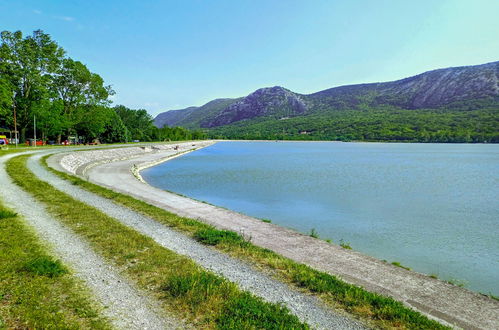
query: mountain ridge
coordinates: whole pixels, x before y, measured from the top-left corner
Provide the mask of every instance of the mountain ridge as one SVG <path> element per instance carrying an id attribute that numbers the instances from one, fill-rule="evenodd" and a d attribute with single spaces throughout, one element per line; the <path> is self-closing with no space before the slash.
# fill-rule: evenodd
<path id="1" fill-rule="evenodd" d="M 163 112 L 154 119 L 155 126 L 183 126 L 189 128 L 214 128 L 257 118 L 272 120 L 312 115 L 331 111 L 372 109 L 388 106 L 407 110 L 468 107 L 477 107 L 477 101 L 486 100 L 490 103 L 499 105 L 499 61 L 477 65 L 454 67 L 431 70 L 417 75 L 393 81 L 338 86 L 309 94 L 299 94 L 279 86 L 260 88 L 246 96 L 234 99 L 215 99 L 201 106 Z"/>

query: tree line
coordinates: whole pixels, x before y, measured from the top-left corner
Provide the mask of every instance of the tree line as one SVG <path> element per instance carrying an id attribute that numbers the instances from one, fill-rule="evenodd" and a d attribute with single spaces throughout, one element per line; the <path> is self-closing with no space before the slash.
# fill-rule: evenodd
<path id="1" fill-rule="evenodd" d="M 207 132 L 210 138 L 286 140 L 322 140 L 355 141 L 417 142 L 460 143 L 499 143 L 499 124 L 498 107 L 491 104 L 488 108 L 467 110 L 459 109 L 436 109 L 408 110 L 385 106 L 378 106 L 377 108 L 328 111 L 322 113 L 305 116 L 294 117 L 283 120 L 267 118 L 262 118 L 241 121 L 233 124 L 212 129 Z"/>
<path id="2" fill-rule="evenodd" d="M 58 143 L 70 136 L 82 137 L 83 142 L 92 142 L 97 139 L 104 143 L 135 141 L 133 140 L 148 141 L 179 140 L 199 139 L 204 138 L 203 132 L 193 132 L 183 128 L 156 128 L 153 124 L 153 118 L 144 109 L 134 110 L 121 105 L 112 107 L 110 97 L 115 93 L 110 85 L 106 85 L 101 76 L 90 71 L 85 64 L 69 57 L 64 50 L 48 34 L 38 30 L 24 37 L 21 31 L 12 32 L 6 31 L 1 32 L 0 57 L 0 128 L 13 131 L 16 125 L 21 143 L 33 136 L 36 121 L 37 137 L 45 141 L 51 140 Z"/>

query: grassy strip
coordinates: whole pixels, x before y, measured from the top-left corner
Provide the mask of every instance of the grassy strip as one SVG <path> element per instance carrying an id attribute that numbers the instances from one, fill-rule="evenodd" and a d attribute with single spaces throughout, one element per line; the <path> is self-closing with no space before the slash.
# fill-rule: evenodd
<path id="1" fill-rule="evenodd" d="M 13 158 L 8 162 L 8 173 L 18 185 L 29 191 L 65 224 L 84 237 L 106 258 L 119 266 L 143 288 L 148 290 L 179 315 L 189 320 L 198 326 L 209 328 L 271 328 L 291 328 L 296 329 L 309 328 L 302 323 L 283 306 L 266 302 L 246 292 L 241 291 L 235 284 L 204 270 L 187 257 L 181 256 L 160 246 L 151 239 L 127 227 L 96 209 L 57 190 L 45 182 L 38 179 L 26 168 L 27 155 Z"/>
<path id="2" fill-rule="evenodd" d="M 76 185 L 114 201 L 152 218 L 164 224 L 175 228 L 205 244 L 213 246 L 222 251 L 251 262 L 257 266 L 270 271 L 279 279 L 295 285 L 300 288 L 318 295 L 332 305 L 369 321 L 375 326 L 383 328 L 434 329 L 446 329 L 448 328 L 407 307 L 391 298 L 369 292 L 361 288 L 347 283 L 332 275 L 314 269 L 281 256 L 270 250 L 253 245 L 235 232 L 220 230 L 199 221 L 178 216 L 162 209 L 127 195 L 115 192 L 68 174 L 54 170 L 47 165 L 46 160 L 49 156 L 45 156 L 42 160 L 46 168 L 62 178 L 67 180 Z"/>
<path id="3" fill-rule="evenodd" d="M 110 329 L 109 322 L 99 315 L 94 303 L 89 295 L 81 285 L 58 260 L 53 260 L 42 247 L 37 237 L 16 214 L 0 205 L 0 329 L 5 328 L 13 329 L 36 328 L 73 329 L 77 328 Z"/>

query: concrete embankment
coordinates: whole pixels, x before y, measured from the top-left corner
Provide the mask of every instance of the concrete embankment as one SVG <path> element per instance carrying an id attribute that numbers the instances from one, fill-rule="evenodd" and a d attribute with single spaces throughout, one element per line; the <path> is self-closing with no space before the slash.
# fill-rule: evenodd
<path id="1" fill-rule="evenodd" d="M 187 151 L 202 145 L 180 144 L 178 150 L 169 149 L 140 153 L 130 159 L 111 158 L 106 163 L 95 154 L 79 165 L 66 168 L 70 173 L 84 174 L 90 181 L 133 196 L 154 205 L 186 217 L 195 218 L 220 228 L 240 232 L 252 237 L 252 243 L 272 250 L 288 258 L 340 277 L 346 281 L 363 287 L 367 290 L 390 296 L 423 313 L 430 317 L 451 325 L 464 328 L 495 329 L 499 327 L 499 302 L 487 297 L 424 275 L 396 267 L 371 257 L 314 239 L 305 235 L 234 212 L 203 203 L 154 188 L 136 179 L 131 169 L 165 160 L 183 151 Z M 60 162 L 64 163 L 64 156 L 51 157 L 49 164 L 61 170 Z"/>

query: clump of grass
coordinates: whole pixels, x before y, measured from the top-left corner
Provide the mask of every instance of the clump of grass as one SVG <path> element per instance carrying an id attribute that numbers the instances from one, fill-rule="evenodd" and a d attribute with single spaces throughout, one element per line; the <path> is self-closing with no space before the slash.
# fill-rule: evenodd
<path id="1" fill-rule="evenodd" d="M 325 239 L 325 243 L 326 242 L 330 244 L 332 244 L 333 243 L 331 239 Z"/>
<path id="2" fill-rule="evenodd" d="M 434 279 L 438 279 L 438 275 L 436 274 L 430 274 L 429 277 Z"/>
<path id="3" fill-rule="evenodd" d="M 325 300 L 353 314 L 369 320 L 373 324 L 382 328 L 435 329 L 449 329 L 444 326 L 407 307 L 391 298 L 378 295 L 347 283 L 330 274 L 320 272 L 310 267 L 283 257 L 268 249 L 259 247 L 247 242 L 242 245 L 240 239 L 232 243 L 222 244 L 223 240 L 219 240 L 219 242 L 215 247 L 233 256 L 247 260 L 273 271 L 274 275 L 280 279 L 316 294 Z M 43 161 L 47 169 L 66 180 L 80 182 L 82 187 L 90 191 L 103 196 L 183 232 L 188 235 L 193 236 L 197 232 L 203 229 L 214 229 L 213 227 L 197 220 L 181 217 L 128 195 L 122 194 L 55 170 L 47 166 L 46 159 L 50 156 L 46 156 Z"/>
<path id="4" fill-rule="evenodd" d="M 309 329 L 309 326 L 300 322 L 298 318 L 294 315 L 287 313 L 287 308 L 281 305 L 268 303 L 260 304 L 256 304 L 251 294 L 244 292 L 229 299 L 224 303 L 225 314 L 224 318 L 218 320 L 219 329 L 256 329 L 262 327 L 265 329 Z"/>
<path id="5" fill-rule="evenodd" d="M 466 284 L 466 282 L 462 280 L 456 279 L 448 279 L 446 282 L 452 285 L 454 285 L 460 287 L 464 287 Z"/>
<path id="6" fill-rule="evenodd" d="M 269 219 L 261 219 L 262 222 L 268 223 L 272 223 L 273 222 Z"/>
<path id="7" fill-rule="evenodd" d="M 277 304 L 263 303 L 259 302 L 253 295 L 247 292 L 239 292 L 234 284 L 209 272 L 197 273 L 171 276 L 164 285 L 163 288 L 166 294 L 176 298 L 181 298 L 188 301 L 193 306 L 201 306 L 211 300 L 220 302 L 220 308 L 224 311 L 223 315 L 216 316 L 217 329 L 254 329 L 258 328 L 269 329 L 308 329 L 307 325 L 301 323 L 296 316 L 290 314 L 287 308 Z"/>
<path id="8" fill-rule="evenodd" d="M 4 209 L 0 209 L 0 219 L 4 219 L 16 217 L 17 215 L 17 213 L 15 213 L 9 210 Z"/>
<path id="9" fill-rule="evenodd" d="M 411 270 L 411 268 L 404 266 L 399 262 L 395 261 L 391 263 L 393 265 L 397 267 L 402 268 L 407 270 Z"/>
<path id="10" fill-rule="evenodd" d="M 353 248 L 350 245 L 350 243 L 346 242 L 342 239 L 340 239 L 340 246 L 345 249 L 351 250 Z"/>
<path id="11" fill-rule="evenodd" d="M 23 269 L 34 274 L 44 276 L 53 277 L 57 277 L 68 273 L 68 271 L 62 264 L 59 260 L 54 260 L 48 256 L 40 256 L 26 263 Z"/>
<path id="12" fill-rule="evenodd" d="M 319 238 L 319 236 L 315 228 L 312 228 L 310 231 L 309 236 L 315 238 Z"/>
<path id="13" fill-rule="evenodd" d="M 496 295 L 488 294 L 490 295 L 486 295 L 493 299 L 499 301 L 499 296 L 494 296 Z"/>
<path id="14" fill-rule="evenodd" d="M 213 228 L 203 229 L 199 230 L 194 233 L 194 238 L 198 241 L 205 244 L 210 245 L 218 245 L 223 243 L 228 244 L 235 244 L 239 245 L 247 243 L 242 236 L 234 232 L 225 230 L 220 230 Z"/>

